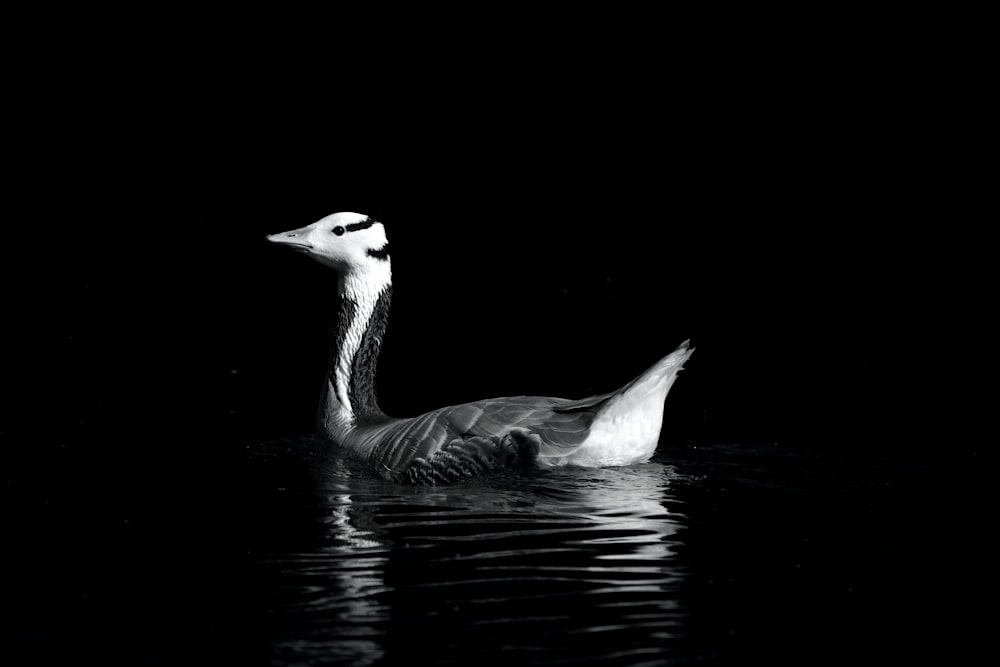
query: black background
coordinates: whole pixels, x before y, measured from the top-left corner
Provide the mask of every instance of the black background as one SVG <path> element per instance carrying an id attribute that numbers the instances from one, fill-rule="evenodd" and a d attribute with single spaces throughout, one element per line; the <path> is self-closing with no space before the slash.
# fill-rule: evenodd
<path id="1" fill-rule="evenodd" d="M 924 117 L 908 118 L 904 102 L 876 90 L 809 98 L 811 90 L 754 89 L 756 104 L 722 100 L 673 112 L 665 100 L 640 97 L 596 107 L 587 97 L 556 101 L 538 113 L 502 107 L 485 116 L 439 116 L 416 105 L 414 127 L 382 127 L 387 110 L 324 114 L 323 132 L 298 131 L 285 114 L 262 135 L 258 117 L 164 113 L 120 125 L 103 118 L 34 154 L 38 204 L 6 244 L 12 345 L 6 347 L 14 400 L 42 410 L 25 424 L 72 438 L 94 425 L 183 433 L 219 421 L 269 435 L 309 425 L 336 301 L 334 273 L 266 245 L 263 235 L 298 227 L 339 209 L 366 212 L 388 223 L 397 291 L 382 372 L 383 408 L 400 415 L 477 397 L 529 393 L 573 396 L 616 388 L 688 337 L 698 347 L 677 425 L 690 437 L 823 441 L 872 446 L 905 433 L 930 444 L 949 426 L 948 409 L 963 407 L 955 371 L 969 366 L 967 338 L 983 321 L 981 246 L 940 139 L 919 134 Z"/>
<path id="2" fill-rule="evenodd" d="M 63 632 L 83 613 L 121 620 L 135 613 L 195 627 L 226 625 L 217 610 L 239 596 L 239 576 L 225 565 L 239 552 L 244 521 L 227 520 L 239 502 L 239 468 L 247 444 L 310 430 L 336 302 L 333 272 L 265 243 L 263 235 L 302 226 L 340 209 L 369 213 L 386 223 L 393 250 L 394 302 L 380 373 L 381 407 L 399 417 L 460 401 L 511 394 L 582 395 L 615 389 L 689 337 L 698 350 L 669 399 L 663 442 L 773 441 L 784 447 L 864 452 L 928 449 L 952 460 L 981 461 L 980 441 L 962 433 L 978 408 L 965 378 L 982 364 L 974 340 L 985 323 L 983 241 L 967 195 L 982 179 L 965 167 L 964 86 L 930 55 L 844 61 L 841 51 L 802 58 L 802 44 L 749 59 L 704 48 L 679 55 L 642 38 L 614 59 L 596 52 L 572 61 L 559 55 L 511 64 L 502 57 L 460 68 L 452 50 L 421 66 L 401 59 L 374 77 L 350 59 L 310 79 L 263 59 L 175 69 L 169 56 L 133 64 L 119 51 L 85 61 L 62 57 L 21 97 L 13 187 L 29 204 L 12 212 L 5 232 L 4 461 L 12 572 L 44 573 L 10 595 L 22 638 Z M 136 619 L 132 642 L 149 641 L 150 626 Z M 144 573 L 167 562 L 170 572 L 152 583 Z"/>

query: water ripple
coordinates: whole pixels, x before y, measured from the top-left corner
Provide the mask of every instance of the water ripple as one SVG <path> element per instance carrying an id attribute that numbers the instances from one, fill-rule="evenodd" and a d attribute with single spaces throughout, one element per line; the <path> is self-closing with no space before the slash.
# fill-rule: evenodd
<path id="1" fill-rule="evenodd" d="M 394 658 L 460 664 L 501 649 L 517 660 L 579 663 L 588 660 L 635 664 L 665 654 L 665 643 L 678 623 L 677 591 L 685 579 L 672 554 L 673 535 L 684 525 L 669 488 L 677 473 L 659 462 L 618 469 L 549 469 L 499 476 L 449 488 L 413 488 L 381 484 L 335 459 L 305 457 L 281 469 L 290 475 L 270 484 L 265 474 L 254 492 L 259 512 L 250 555 L 251 586 L 262 612 L 285 621 L 273 623 L 267 641 L 275 664 L 370 664 Z M 274 456 L 267 458 L 268 470 L 275 464 Z"/>

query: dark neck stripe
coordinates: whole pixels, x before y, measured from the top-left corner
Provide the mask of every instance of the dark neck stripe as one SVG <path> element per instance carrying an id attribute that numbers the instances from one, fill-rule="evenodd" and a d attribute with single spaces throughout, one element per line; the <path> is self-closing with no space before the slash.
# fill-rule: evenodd
<path id="1" fill-rule="evenodd" d="M 357 304 L 345 296 L 341 296 L 338 316 L 331 336 L 331 346 L 326 376 L 328 383 L 324 383 L 321 394 L 322 398 L 318 407 L 317 422 L 323 424 L 326 417 L 325 406 L 328 391 L 332 391 L 338 402 L 340 397 L 335 393 L 340 390 L 337 384 L 336 370 L 340 355 L 345 343 L 347 331 L 357 312 Z"/>
<path id="2" fill-rule="evenodd" d="M 367 249 L 367 255 L 374 258 L 382 260 L 388 260 L 389 256 L 389 245 L 387 241 L 381 248 L 377 249 Z"/>
<path id="3" fill-rule="evenodd" d="M 357 304 L 345 296 L 340 300 L 340 308 L 331 343 L 331 350 L 327 373 L 327 377 L 331 384 L 336 388 L 336 367 L 345 342 L 347 332 L 357 312 Z"/>
<path id="4" fill-rule="evenodd" d="M 347 232 L 351 232 L 366 229 L 374 225 L 376 221 L 369 218 L 369 219 L 356 223 L 347 224 L 345 228 Z"/>
<path id="5" fill-rule="evenodd" d="M 369 423 L 385 418 L 377 403 L 375 383 L 378 359 L 384 334 L 386 330 L 392 289 L 390 284 L 380 295 L 373 311 L 366 330 L 363 335 L 360 345 L 351 364 L 351 373 L 349 382 L 348 395 L 355 418 L 355 423 Z"/>

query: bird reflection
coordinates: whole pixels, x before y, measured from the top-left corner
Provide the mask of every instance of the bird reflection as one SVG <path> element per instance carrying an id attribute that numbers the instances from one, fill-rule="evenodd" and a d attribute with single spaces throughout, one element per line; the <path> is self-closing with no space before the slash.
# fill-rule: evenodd
<path id="1" fill-rule="evenodd" d="M 673 561 L 673 537 L 685 518 L 671 511 L 670 482 L 676 477 L 671 467 L 655 462 L 620 468 L 553 468 L 514 472 L 453 487 L 419 487 L 388 485 L 352 470 L 349 464 L 334 460 L 314 465 L 311 498 L 302 498 L 319 515 L 313 550 L 281 556 L 280 588 L 308 586 L 309 594 L 274 598 L 272 612 L 307 624 L 276 642 L 274 656 L 295 662 L 324 659 L 367 665 L 387 658 L 401 646 L 438 646 L 460 647 L 471 641 L 480 648 L 502 640 L 504 646 L 574 655 L 583 632 L 605 637 L 618 633 L 649 642 L 671 636 L 680 571 Z M 539 621 L 561 627 L 577 637 L 537 636 Z"/>

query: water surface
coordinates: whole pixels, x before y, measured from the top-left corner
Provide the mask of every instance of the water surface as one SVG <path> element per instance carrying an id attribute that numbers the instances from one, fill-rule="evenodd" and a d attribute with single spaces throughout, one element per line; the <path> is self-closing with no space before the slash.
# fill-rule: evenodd
<path id="1" fill-rule="evenodd" d="M 136 436 L 100 457 L 98 448 L 60 450 L 62 466 L 34 466 L 35 476 L 9 479 L 5 487 L 2 601 L 9 612 L 0 627 L 0 663 L 7 665 L 368 665 L 567 664 L 652 665 L 981 664 L 987 629 L 987 540 L 993 520 L 984 501 L 993 468 L 965 452 L 888 443 L 876 448 L 738 442 L 663 445 L 650 463 L 623 468 L 518 470 L 445 488 L 393 486 L 363 474 L 311 437 L 244 444 L 237 453 L 208 438 L 157 443 Z"/>
<path id="2" fill-rule="evenodd" d="M 333 657 L 358 665 L 421 656 L 442 663 L 459 663 L 503 651 L 511 660 L 618 659 L 628 664 L 664 655 L 682 614 L 676 592 L 685 575 L 672 552 L 684 520 L 669 489 L 678 474 L 671 466 L 656 462 L 626 468 L 596 469 L 567 468 L 514 472 L 447 488 L 391 486 L 368 478 L 336 458 L 313 461 L 298 479 L 290 477 L 261 491 L 266 509 L 260 530 L 252 539 L 252 570 L 271 632 L 268 640 L 277 662 L 285 664 L 321 664 Z M 309 443 L 291 442 L 287 447 L 303 447 Z"/>
<path id="3" fill-rule="evenodd" d="M 498 660 L 523 664 L 734 664 L 750 658 L 801 664 L 961 655 L 968 647 L 942 639 L 958 632 L 962 610 L 941 608 L 956 603 L 959 573 L 949 571 L 955 545 L 935 544 L 935 522 L 956 488 L 929 463 L 789 450 L 770 444 L 731 444 L 663 449 L 646 465 L 603 469 L 558 468 L 511 472 L 452 487 L 405 487 L 371 479 L 309 437 L 266 443 L 251 448 L 249 486 L 248 577 L 255 648 L 271 664 L 473 664 Z"/>

